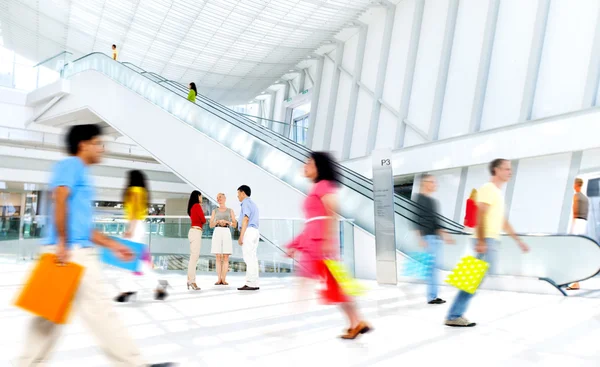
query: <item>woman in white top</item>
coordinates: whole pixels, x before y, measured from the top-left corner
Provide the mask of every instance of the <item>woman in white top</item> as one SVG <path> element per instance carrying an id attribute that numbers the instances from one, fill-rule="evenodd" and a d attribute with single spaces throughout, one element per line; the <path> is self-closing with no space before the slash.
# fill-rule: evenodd
<path id="1" fill-rule="evenodd" d="M 229 268 L 229 257 L 233 249 L 232 244 L 231 227 L 236 227 L 237 223 L 233 210 L 226 207 L 226 199 L 225 194 L 220 193 L 216 196 L 219 207 L 213 210 L 210 221 L 210 228 L 214 228 L 212 239 L 211 253 L 216 255 L 216 270 L 218 277 L 218 281 L 214 285 L 228 285 L 225 279 Z"/>

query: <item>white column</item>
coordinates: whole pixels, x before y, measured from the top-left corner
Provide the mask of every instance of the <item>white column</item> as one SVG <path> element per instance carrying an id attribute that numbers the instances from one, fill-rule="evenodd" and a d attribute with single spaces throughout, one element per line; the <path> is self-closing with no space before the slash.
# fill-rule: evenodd
<path id="1" fill-rule="evenodd" d="M 359 29 L 358 43 L 356 48 L 354 72 L 352 76 L 353 80 L 349 100 L 349 105 L 346 124 L 344 132 L 343 143 L 341 154 L 341 159 L 346 161 L 349 157 L 354 128 L 358 97 L 360 85 L 359 83 L 362 72 L 362 67 L 364 59 L 364 53 L 366 44 L 368 27 L 365 23 Z"/>
<path id="2" fill-rule="evenodd" d="M 337 41 L 335 64 L 334 65 L 334 73 L 332 78 L 332 82 L 330 96 L 328 105 L 328 109 L 326 122 L 325 126 L 323 148 L 326 151 L 330 149 L 335 111 L 339 86 L 340 73 L 341 73 L 340 67 L 343 59 L 344 43 L 340 41 Z"/>
<path id="3" fill-rule="evenodd" d="M 309 125 L 307 135 L 307 147 L 312 150 L 313 134 L 314 136 L 316 118 L 317 116 L 318 108 L 323 71 L 324 57 L 320 56 L 317 61 L 317 66 L 316 79 L 313 83 L 312 92 L 311 111 L 309 119 Z"/>
<path id="4" fill-rule="evenodd" d="M 407 126 L 405 122 L 408 112 L 411 96 L 411 92 L 413 84 L 414 74 L 417 57 L 420 38 L 421 28 L 423 17 L 425 4 L 424 0 L 415 0 L 415 6 L 413 18 L 413 23 L 411 31 L 411 37 L 409 51 L 407 55 L 407 64 L 406 68 L 403 88 L 402 99 L 400 102 L 400 108 L 398 116 L 398 126 L 396 134 L 394 147 L 397 149 L 404 147 L 404 138 Z"/>
<path id="5" fill-rule="evenodd" d="M 376 83 L 375 85 L 370 123 L 368 133 L 367 149 L 366 153 L 369 154 L 375 147 L 381 108 L 381 104 L 389 56 L 389 51 L 391 46 L 392 34 L 394 23 L 396 6 L 389 2 L 387 6 L 385 22 L 379 60 Z"/>
<path id="6" fill-rule="evenodd" d="M 541 61 L 544 41 L 547 25 L 548 16 L 550 8 L 550 0 L 539 0 L 537 13 L 535 22 L 533 39 L 531 43 L 531 48 L 529 57 L 528 68 L 521 107 L 518 121 L 523 122 L 531 119 L 533 105 Z"/>

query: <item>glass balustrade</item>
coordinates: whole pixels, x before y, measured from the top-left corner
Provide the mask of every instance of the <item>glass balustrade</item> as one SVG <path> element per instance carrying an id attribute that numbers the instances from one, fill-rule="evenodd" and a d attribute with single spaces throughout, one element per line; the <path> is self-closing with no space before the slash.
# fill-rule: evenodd
<path id="1" fill-rule="evenodd" d="M 189 257 L 189 241 L 187 236 L 190 228 L 190 221 L 188 217 L 167 217 L 151 217 L 146 220 L 146 242 L 149 246 L 155 267 L 164 270 L 186 270 Z M 260 224 L 261 237 L 257 252 L 261 273 L 292 273 L 298 264 L 287 256 L 284 249 L 287 244 L 303 230 L 304 220 L 297 219 L 261 219 Z M 23 238 L 15 238 L 0 241 L 0 257 L 5 261 L 30 261 L 37 258 L 40 245 L 40 234 Z M 342 220 L 339 229 L 341 258 L 349 269 L 354 273 L 354 246 L 353 225 L 351 221 Z M 128 223 L 122 217 L 97 217 L 95 221 L 95 228 L 106 235 L 120 237 L 124 235 Z M 206 224 L 203 229 L 203 240 L 200 259 L 198 263 L 198 271 L 215 271 L 215 256 L 211 252 L 211 242 L 213 230 Z M 233 251 L 230 257 L 231 271 L 245 271 L 245 264 L 243 259 L 241 246 L 237 245 L 239 234 L 238 229 L 232 229 L 232 238 L 234 242 Z"/>

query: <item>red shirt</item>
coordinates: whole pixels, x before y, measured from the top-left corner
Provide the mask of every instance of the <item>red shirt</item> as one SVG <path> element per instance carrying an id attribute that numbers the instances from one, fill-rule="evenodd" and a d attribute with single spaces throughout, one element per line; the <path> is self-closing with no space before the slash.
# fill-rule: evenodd
<path id="1" fill-rule="evenodd" d="M 191 209 L 190 213 L 191 225 L 193 227 L 198 227 L 202 228 L 206 222 L 206 219 L 201 206 L 198 204 L 194 204 Z"/>
<path id="2" fill-rule="evenodd" d="M 474 200 L 470 199 L 468 199 L 466 203 L 466 214 L 464 220 L 464 225 L 467 227 L 471 228 L 475 228 L 476 227 L 477 217 L 477 205 Z"/>

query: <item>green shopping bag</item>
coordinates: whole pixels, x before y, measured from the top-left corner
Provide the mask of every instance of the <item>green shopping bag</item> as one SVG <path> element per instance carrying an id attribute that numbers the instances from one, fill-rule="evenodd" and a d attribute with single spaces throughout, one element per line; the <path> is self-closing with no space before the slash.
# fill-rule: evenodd
<path id="1" fill-rule="evenodd" d="M 447 283 L 459 289 L 471 294 L 474 294 L 482 282 L 485 275 L 489 268 L 489 263 L 471 256 L 466 256 L 457 264 L 446 280 Z"/>

